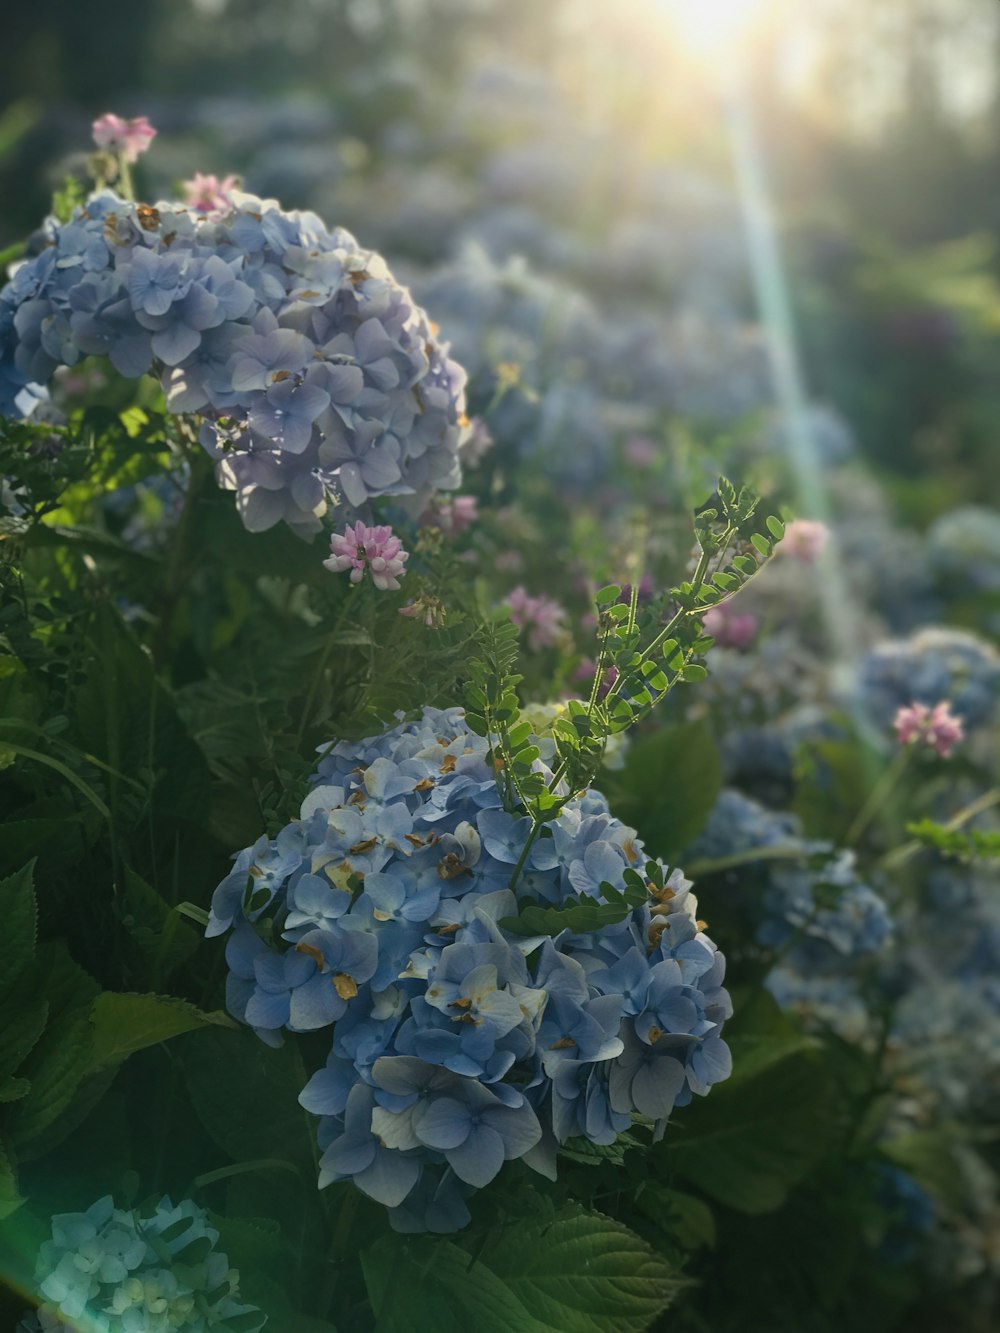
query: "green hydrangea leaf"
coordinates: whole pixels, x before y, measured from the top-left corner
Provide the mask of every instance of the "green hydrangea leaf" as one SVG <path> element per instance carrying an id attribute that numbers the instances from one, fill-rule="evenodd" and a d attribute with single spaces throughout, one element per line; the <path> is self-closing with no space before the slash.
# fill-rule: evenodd
<path id="1" fill-rule="evenodd" d="M 450 1241 L 385 1239 L 361 1255 L 366 1283 L 376 1315 L 376 1333 L 404 1333 L 433 1328 L 436 1333 L 467 1333 L 472 1327 L 484 1333 L 642 1333 L 669 1304 L 680 1284 L 670 1264 L 627 1227 L 602 1215 L 572 1206 L 555 1213 L 542 1209 L 537 1217 L 513 1219 L 475 1256 Z"/>
<path id="2" fill-rule="evenodd" d="M 93 1026 L 91 1068 L 95 1070 L 119 1064 L 135 1052 L 207 1025 L 232 1026 L 232 1021 L 227 1015 L 217 1012 L 208 1013 L 180 999 L 150 994 L 125 994 L 104 992 L 95 999 L 91 1011 L 91 1020 Z"/>
<path id="3" fill-rule="evenodd" d="M 0 919 L 4 922 L 0 933 L 0 995 L 6 994 L 13 986 L 34 957 L 37 926 L 37 912 L 33 884 L 33 861 L 0 882 Z"/>

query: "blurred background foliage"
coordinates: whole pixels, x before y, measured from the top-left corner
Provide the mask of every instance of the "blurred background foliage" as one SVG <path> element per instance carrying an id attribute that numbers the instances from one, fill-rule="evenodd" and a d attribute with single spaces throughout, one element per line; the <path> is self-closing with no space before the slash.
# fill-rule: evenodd
<path id="1" fill-rule="evenodd" d="M 343 225 L 370 224 L 384 202 L 384 245 L 423 261 L 443 259 L 476 178 L 485 176 L 494 205 L 529 204 L 554 226 L 598 238 L 650 226 L 650 270 L 656 271 L 656 230 L 668 247 L 675 199 L 656 185 L 663 172 L 686 173 L 730 196 L 734 188 L 720 101 L 722 44 L 692 44 L 674 10 L 686 0 L 635 0 L 613 8 L 588 0 L 291 0 L 278 6 L 262 0 L 97 0 L 85 6 L 47 0 L 6 12 L 0 49 L 0 248 L 38 223 L 54 187 L 79 160 L 90 119 L 109 108 L 150 115 L 163 132 L 143 179 L 152 194 L 199 170 L 241 170 L 249 189 L 279 195 L 286 206 L 315 206 Z M 795 283 L 809 385 L 853 422 L 866 455 L 889 472 L 906 517 L 924 525 L 951 502 L 982 497 L 977 459 L 988 445 L 998 403 L 992 370 L 1000 324 L 1000 260 L 995 243 L 1000 161 L 1000 6 L 977 0 L 825 0 L 760 0 L 739 36 L 738 65 L 760 132 Z M 914 465 L 949 477 L 933 495 L 907 485 Z M 573 278 L 591 297 L 601 293 L 601 275 L 592 272 Z M 507 252 L 519 251 L 513 226 Z"/>

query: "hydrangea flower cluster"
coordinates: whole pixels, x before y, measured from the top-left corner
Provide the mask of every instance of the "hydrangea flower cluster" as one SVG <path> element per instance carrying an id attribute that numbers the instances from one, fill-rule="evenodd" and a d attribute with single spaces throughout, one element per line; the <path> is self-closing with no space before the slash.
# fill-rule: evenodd
<path id="1" fill-rule="evenodd" d="M 422 717 L 358 744 L 339 742 L 322 759 L 297 821 L 243 851 L 214 894 L 207 935 L 228 932 L 228 1009 L 274 1045 L 282 1033 L 334 1027 L 327 1065 L 312 1076 L 299 1100 L 320 1118 L 321 1186 L 345 1178 L 388 1207 L 396 1229 L 452 1231 L 469 1218 L 463 1195 L 486 1184 L 513 1158 L 554 1177 L 557 1145 L 576 1135 L 608 1145 L 640 1114 L 663 1126 L 672 1110 L 728 1075 L 731 1061 L 720 1031 L 730 1012 L 722 957 L 698 920 L 689 882 L 676 870 L 628 917 L 593 934 L 527 938 L 504 927 L 524 896 L 554 906 L 582 892 L 600 898 L 604 881 L 621 888 L 627 867 L 645 865 L 641 844 L 594 791 L 571 802 L 531 847 L 514 894 L 510 880 L 524 849 L 531 821 L 502 809 L 486 741 L 468 729 L 462 710 L 425 709 Z"/>
<path id="2" fill-rule="evenodd" d="M 1000 692 L 1000 655 L 989 642 L 967 631 L 941 627 L 925 628 L 906 639 L 888 641 L 877 646 L 868 653 L 859 666 L 857 688 L 861 703 L 874 723 L 887 728 L 900 710 L 916 702 L 932 707 L 944 698 L 949 700 L 953 711 L 969 732 L 987 723 L 994 714 Z"/>
<path id="3" fill-rule="evenodd" d="M 23 1331 L 87 1329 L 91 1333 L 205 1333 L 209 1330 L 254 1333 L 266 1323 L 265 1313 L 239 1300 L 239 1274 L 229 1266 L 226 1255 L 215 1249 L 219 1233 L 207 1223 L 205 1212 L 188 1199 L 176 1206 L 165 1195 L 150 1214 L 116 1208 L 110 1195 L 96 1201 L 85 1212 L 55 1215 L 52 1220 L 52 1237 L 41 1246 L 36 1263 L 36 1287 L 44 1305 L 20 1325 Z"/>
<path id="4" fill-rule="evenodd" d="M 831 952 L 845 959 L 876 951 L 886 943 L 892 928 L 884 900 L 858 877 L 853 853 L 820 841 L 804 840 L 796 816 L 772 811 L 733 789 L 723 790 L 700 837 L 687 853 L 690 860 L 720 860 L 752 851 L 779 848 L 790 855 L 747 863 L 762 875 L 766 866 L 757 939 L 768 948 L 780 948 L 793 934 L 799 937 L 800 949 L 820 946 L 822 956 L 829 958 Z"/>
<path id="5" fill-rule="evenodd" d="M 220 484 L 233 491 L 245 526 L 259 532 L 283 520 L 306 534 L 315 532 L 331 498 L 359 507 L 382 495 L 423 495 L 459 484 L 458 449 L 464 422 L 464 373 L 437 339 L 427 318 L 377 254 L 363 249 L 343 228 L 328 229 L 314 213 L 283 211 L 277 203 L 221 187 L 206 216 L 202 194 L 188 207 L 174 203 L 132 204 L 107 191 L 95 194 L 64 224 L 48 220 L 45 249 L 19 266 L 0 294 L 0 416 L 28 415 L 53 372 L 89 356 L 106 356 L 122 376 L 159 375 L 171 411 L 202 416 L 201 444 L 216 461 Z"/>

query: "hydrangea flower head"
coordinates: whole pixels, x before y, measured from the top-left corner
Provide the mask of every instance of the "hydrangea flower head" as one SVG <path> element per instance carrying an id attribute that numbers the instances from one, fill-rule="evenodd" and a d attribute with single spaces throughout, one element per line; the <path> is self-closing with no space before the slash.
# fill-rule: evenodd
<path id="1" fill-rule="evenodd" d="M 149 1215 L 117 1208 L 109 1195 L 82 1212 L 53 1216 L 51 1239 L 42 1244 L 37 1258 L 35 1279 L 41 1304 L 34 1326 L 43 1330 L 87 1328 L 104 1333 L 207 1333 L 210 1329 L 228 1327 L 227 1321 L 239 1317 L 239 1327 L 252 1333 L 264 1326 L 266 1315 L 239 1300 L 239 1274 L 230 1268 L 226 1256 L 215 1249 L 219 1233 L 208 1224 L 205 1212 L 189 1199 L 176 1206 L 165 1196 Z"/>
<path id="2" fill-rule="evenodd" d="M 637 834 L 612 817 L 598 792 L 574 799 L 532 845 L 513 890 L 512 878 L 530 832 L 530 819 L 502 807 L 486 740 L 469 730 L 461 710 L 425 709 L 421 717 L 360 743 L 339 742 L 325 752 L 297 821 L 243 852 L 213 897 L 208 935 L 227 934 L 228 1010 L 273 1044 L 282 1033 L 332 1028 L 330 1055 L 301 1093 L 301 1104 L 319 1117 L 320 1185 L 347 1178 L 386 1207 L 397 1230 L 455 1230 L 469 1219 L 464 1196 L 488 1183 L 513 1158 L 554 1176 L 557 1145 L 576 1135 L 610 1144 L 637 1113 L 659 1121 L 729 1073 L 729 1054 L 720 1034 L 731 1005 L 723 986 L 724 961 L 698 920 L 689 880 L 661 868 L 644 905 L 593 934 L 524 937 L 505 926 L 523 898 L 558 906 L 584 892 L 600 900 L 604 882 L 622 887 L 627 869 L 647 866 Z"/>
<path id="3" fill-rule="evenodd" d="M 464 373 L 437 339 L 429 321 L 378 254 L 366 250 L 343 228 L 330 229 L 312 212 L 285 212 L 278 205 L 202 177 L 192 183 L 190 207 L 165 201 L 154 206 L 131 204 L 108 190 L 93 195 L 66 223 L 48 220 L 45 249 L 20 265 L 0 294 L 0 416 L 24 416 L 34 410 L 55 370 L 91 356 L 107 357 L 118 374 L 135 378 L 152 371 L 159 379 L 170 411 L 200 417 L 200 443 L 215 461 L 219 484 L 233 492 L 245 527 L 260 532 L 284 520 L 304 536 L 317 532 L 331 500 L 359 508 L 384 495 L 423 496 L 459 485 L 458 449 L 464 428 Z"/>
<path id="4" fill-rule="evenodd" d="M 106 113 L 93 121 L 92 133 L 95 144 L 100 148 L 110 152 L 121 153 L 127 163 L 134 164 L 140 155 L 148 149 L 157 132 L 144 115 L 126 120 L 112 113 Z"/>
<path id="5" fill-rule="evenodd" d="M 334 533 L 331 538 L 331 555 L 322 565 L 332 572 L 343 572 L 349 569 L 351 582 L 356 583 L 361 581 L 367 568 L 377 589 L 383 590 L 398 589 L 400 577 L 404 575 L 409 553 L 403 549 L 400 539 L 393 534 L 391 527 L 384 525 L 369 527 L 359 520 L 353 525 L 347 525 L 343 534 Z"/>
<path id="6" fill-rule="evenodd" d="M 1000 654 L 990 642 L 968 631 L 942 627 L 925 628 L 904 639 L 890 640 L 876 646 L 863 658 L 858 669 L 856 692 L 865 711 L 878 728 L 890 727 L 899 711 L 920 703 L 931 710 L 947 699 L 951 713 L 961 721 L 967 734 L 986 724 L 995 713 L 1000 692 Z"/>
<path id="7" fill-rule="evenodd" d="M 824 842 L 805 839 L 796 816 L 771 810 L 730 787 L 721 793 L 702 833 L 686 854 L 691 859 L 721 860 L 759 850 L 765 854 L 756 862 L 748 856 L 743 879 L 756 891 L 746 905 L 757 919 L 757 940 L 767 948 L 781 948 L 794 935 L 811 958 L 831 964 L 880 950 L 890 937 L 892 925 L 884 900 L 859 877 L 853 853 Z M 767 859 L 767 850 L 782 848 L 781 859 Z"/>
<path id="8" fill-rule="evenodd" d="M 923 739 L 941 758 L 947 758 L 956 744 L 965 737 L 961 719 L 952 713 L 950 702 L 943 700 L 931 708 L 918 702 L 899 709 L 893 724 L 902 745 L 913 744 Z"/>

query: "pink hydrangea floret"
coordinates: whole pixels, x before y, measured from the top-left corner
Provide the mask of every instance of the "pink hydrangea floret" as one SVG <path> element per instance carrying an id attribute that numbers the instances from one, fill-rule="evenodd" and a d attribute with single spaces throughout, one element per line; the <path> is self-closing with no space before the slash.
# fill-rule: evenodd
<path id="1" fill-rule="evenodd" d="M 893 723 L 900 743 L 904 745 L 924 741 L 943 758 L 947 758 L 956 744 L 965 737 L 961 719 L 952 713 L 950 702 L 944 699 L 932 708 L 917 702 L 899 709 Z"/>
<path id="2" fill-rule="evenodd" d="M 233 175 L 228 175 L 221 180 L 215 175 L 196 172 L 193 178 L 182 183 L 186 206 L 201 214 L 214 218 L 223 216 L 233 210 L 232 193 L 238 187 L 238 178 Z"/>
<path id="3" fill-rule="evenodd" d="M 112 113 L 105 113 L 92 123 L 92 137 L 99 148 L 112 152 L 121 153 L 126 163 L 135 163 L 141 153 L 146 151 L 157 133 L 146 117 L 142 116 L 127 120 Z"/>
<path id="4" fill-rule="evenodd" d="M 376 587 L 381 590 L 392 590 L 400 588 L 399 579 L 405 572 L 405 564 L 409 557 L 400 540 L 386 524 L 369 528 L 359 520 L 353 525 L 347 525 L 343 534 L 335 533 L 331 536 L 331 556 L 323 562 L 325 568 L 335 573 L 350 570 L 350 582 L 360 583 L 367 568 Z"/>
<path id="5" fill-rule="evenodd" d="M 520 584 L 507 596 L 506 603 L 510 618 L 519 629 L 527 631 L 527 644 L 531 650 L 536 651 L 556 645 L 565 633 L 565 610 L 560 604 L 544 596 L 536 597 L 530 596 Z"/>
<path id="6" fill-rule="evenodd" d="M 826 524 L 820 521 L 804 519 L 794 519 L 786 525 L 783 540 L 777 550 L 804 563 L 812 563 L 816 561 L 826 546 L 831 532 Z"/>
<path id="7" fill-rule="evenodd" d="M 703 621 L 705 632 L 713 638 L 718 646 L 744 651 L 751 645 L 758 631 L 759 623 L 757 616 L 750 612 L 738 613 L 728 605 L 709 608 L 705 613 Z"/>

